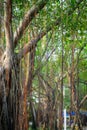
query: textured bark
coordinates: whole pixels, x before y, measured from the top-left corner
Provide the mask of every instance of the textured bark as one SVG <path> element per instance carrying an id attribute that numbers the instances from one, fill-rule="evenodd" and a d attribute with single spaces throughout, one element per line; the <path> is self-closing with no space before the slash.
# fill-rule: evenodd
<path id="1" fill-rule="evenodd" d="M 10 87 L 9 89 L 10 85 L 10 78 L 11 72 L 12 62 L 13 48 L 13 42 L 12 38 L 13 40 L 12 35 L 12 1 L 10 0 L 6 0 L 4 4 L 4 23 L 5 31 L 6 45 L 6 50 L 3 57 L 3 65 L 5 69 L 6 78 L 8 90 L 9 91 Z"/>
<path id="2" fill-rule="evenodd" d="M 1 62 L 2 62 L 3 66 L 1 74 L 1 83 L 0 87 L 2 90 L 3 95 L 2 95 L 1 99 L 1 103 L 0 104 L 2 108 L 0 112 L 0 116 L 2 113 L 1 120 L 1 126 L 2 128 L 0 129 L 5 130 L 12 130 L 9 128 L 11 128 L 10 126 L 11 120 L 9 120 L 9 111 L 10 111 L 8 106 L 7 97 L 9 93 L 11 81 L 11 76 L 10 78 L 11 72 L 11 62 L 12 46 L 12 31 L 11 26 L 12 14 L 11 10 L 12 12 L 12 7 L 11 0 L 6 0 L 4 4 L 4 24 L 5 28 L 6 44 L 6 50 L 4 54 L 3 59 Z"/>
<path id="3" fill-rule="evenodd" d="M 4 25 L 5 31 L 6 45 L 6 49 L 3 55 L 2 59 L 1 63 L 2 61 L 3 67 L 3 73 L 2 77 L 5 79 L 1 79 L 1 82 L 3 82 L 0 87 L 1 87 L 3 91 L 3 95 L 1 100 L 1 104 L 2 108 L 0 115 L 2 112 L 1 123 L 2 130 L 20 130 L 19 125 L 19 93 L 20 89 L 18 87 L 20 86 L 18 82 L 17 82 L 18 80 L 19 82 L 18 74 L 16 70 L 18 69 L 16 65 L 15 60 L 17 63 L 17 61 L 16 57 L 12 56 L 14 55 L 13 48 L 13 44 L 12 27 L 12 1 L 10 0 L 6 0 L 4 3 Z M 13 80 L 16 79 L 15 81 L 16 81 L 14 84 L 13 85 Z M 16 76 L 13 76 L 13 72 L 14 74 Z"/>

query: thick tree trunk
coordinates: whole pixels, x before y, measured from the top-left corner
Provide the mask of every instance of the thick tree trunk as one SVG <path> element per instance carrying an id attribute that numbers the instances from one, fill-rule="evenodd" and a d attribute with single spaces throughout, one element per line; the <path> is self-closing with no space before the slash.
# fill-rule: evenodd
<path id="1" fill-rule="evenodd" d="M 12 15 L 10 14 L 12 14 L 11 10 L 12 12 L 11 0 L 6 0 L 4 4 L 4 14 L 5 12 L 4 17 L 5 28 L 6 44 L 6 50 L 3 57 L 1 63 L 2 61 L 1 72 L 1 79 L 0 77 L 1 82 L 0 87 L 2 91 L 2 96 L 0 97 L 1 99 L 0 108 L 1 106 L 0 116 L 1 114 L 1 121 L 0 119 L 1 123 L 0 122 L 2 129 L 3 130 L 9 130 L 11 129 L 10 125 L 11 121 L 9 117 L 10 117 L 9 114 L 10 110 L 9 109 L 10 107 L 8 106 L 8 102 L 7 98 L 9 94 L 9 91 L 11 86 L 10 82 L 11 84 L 11 65 L 12 51 L 13 47 L 11 46 L 13 45 L 12 40 L 12 32 L 11 25 Z"/>
<path id="2" fill-rule="evenodd" d="M 20 130 L 19 125 L 19 105 L 20 89 L 19 85 L 20 87 L 19 80 L 19 73 L 17 69 L 18 69 L 18 66 L 14 66 L 12 69 L 12 71 L 10 71 L 10 74 L 8 79 L 10 79 L 8 83 L 7 80 L 8 82 L 7 77 L 7 70 L 3 68 L 2 69 L 0 76 L 0 95 L 1 93 L 0 98 L 0 109 L 1 121 L 0 119 L 1 130 Z M 15 83 L 14 81 L 15 79 Z"/>

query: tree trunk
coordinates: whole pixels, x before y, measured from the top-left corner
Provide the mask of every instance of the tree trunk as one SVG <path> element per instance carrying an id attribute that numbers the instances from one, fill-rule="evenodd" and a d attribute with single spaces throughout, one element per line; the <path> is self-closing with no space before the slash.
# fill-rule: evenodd
<path id="1" fill-rule="evenodd" d="M 34 48 L 29 54 L 29 60 L 28 69 L 28 73 L 25 83 L 24 87 L 24 91 L 23 98 L 24 96 L 23 101 L 24 99 L 23 104 L 23 122 L 25 122 L 22 128 L 24 130 L 28 130 L 28 129 L 29 125 L 28 127 L 29 122 L 28 124 L 27 110 L 27 93 L 29 95 L 29 99 L 31 95 L 32 97 L 31 93 L 32 95 L 32 81 L 33 77 L 34 65 L 35 49 L 35 46 Z"/>
<path id="2" fill-rule="evenodd" d="M 73 121 L 73 123 L 72 130 L 76 129 L 75 128 L 76 123 L 77 124 L 79 129 L 82 130 L 82 128 L 79 114 L 79 109 L 78 104 L 77 93 L 75 83 L 75 63 L 73 62 L 75 62 L 74 58 L 75 44 L 73 44 L 72 47 L 72 60 L 71 71 L 70 80 L 71 84 L 70 82 L 71 86 L 71 109 L 70 113 L 73 112 L 75 112 L 75 116 L 73 117 L 75 117 Z M 70 118 L 72 119 L 72 114 Z"/>

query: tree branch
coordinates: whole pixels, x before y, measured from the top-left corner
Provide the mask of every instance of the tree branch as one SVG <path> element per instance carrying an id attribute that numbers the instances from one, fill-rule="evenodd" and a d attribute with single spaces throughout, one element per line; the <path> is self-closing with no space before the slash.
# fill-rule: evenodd
<path id="1" fill-rule="evenodd" d="M 79 107 L 80 109 L 83 104 L 87 99 L 87 95 L 85 95 L 81 101 L 79 105 Z"/>
<path id="2" fill-rule="evenodd" d="M 14 34 L 14 43 L 15 47 L 18 41 L 19 41 L 23 34 L 25 30 L 31 21 L 38 13 L 41 9 L 43 9 L 46 4 L 47 4 L 48 0 L 40 0 L 40 2 L 39 2 L 35 5 L 33 5 L 33 6 L 25 15 L 22 21 Z"/>
<path id="3" fill-rule="evenodd" d="M 5 12 L 4 19 L 5 30 L 6 40 L 6 49 L 11 50 L 12 50 L 12 45 L 13 47 L 12 42 L 12 30 L 11 26 L 12 22 L 12 1 L 10 0 L 5 0 L 4 7 L 4 14 Z"/>
<path id="4" fill-rule="evenodd" d="M 47 89 L 52 90 L 52 88 L 48 82 L 48 81 L 44 79 L 42 75 L 38 73 L 38 77 L 40 81 L 47 92 Z"/>
<path id="5" fill-rule="evenodd" d="M 23 55 L 24 57 L 28 52 L 32 50 L 34 46 L 36 46 L 38 41 L 44 36 L 51 30 L 52 30 L 53 26 L 52 25 L 50 26 L 45 30 L 43 31 L 38 35 L 36 36 L 38 37 L 34 37 L 36 38 L 32 40 L 27 44 L 25 45 L 23 49 L 19 52 L 18 57 L 18 58 L 20 61 L 22 57 L 23 59 Z M 67 13 L 68 14 L 67 17 L 71 15 L 75 10 L 77 7 L 78 9 L 78 7 L 83 0 L 79 0 L 77 4 L 76 3 L 75 7 L 72 8 L 74 9 L 70 9 Z M 56 26 L 60 24 L 61 22 L 61 17 L 60 17 L 54 22 L 54 26 Z"/>
<path id="6" fill-rule="evenodd" d="M 41 64 L 40 65 L 36 70 L 33 75 L 33 79 L 36 75 L 44 65 L 46 65 L 49 59 L 53 53 L 56 49 L 57 48 L 53 48 L 53 49 L 50 54 L 46 59 L 47 60 L 43 62 L 45 63 Z"/>
<path id="7" fill-rule="evenodd" d="M 22 58 L 30 51 L 36 46 L 38 41 L 48 32 L 45 31 L 43 32 L 38 35 L 36 36 L 38 37 L 36 37 L 27 44 L 25 45 L 23 49 L 21 49 L 18 55 L 18 60 L 22 60 L 20 59 Z"/>

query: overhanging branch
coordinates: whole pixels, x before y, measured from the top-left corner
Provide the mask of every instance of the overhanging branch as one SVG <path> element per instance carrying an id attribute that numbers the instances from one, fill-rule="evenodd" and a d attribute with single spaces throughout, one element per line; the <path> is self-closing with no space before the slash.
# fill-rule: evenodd
<path id="1" fill-rule="evenodd" d="M 38 37 L 36 37 L 27 44 L 24 46 L 24 47 L 20 52 L 19 50 L 18 59 L 21 60 L 21 58 L 23 58 L 28 52 L 32 50 L 34 46 L 36 46 L 38 41 L 42 39 L 41 38 L 47 34 L 51 29 L 52 31 L 53 26 L 51 26 L 53 25 L 49 26 L 46 30 L 41 32 L 41 33 L 36 36 Z M 79 0 L 73 8 L 74 9 L 70 9 L 67 13 L 68 14 L 67 17 L 68 17 L 74 12 L 76 8 L 78 8 L 80 4 L 83 0 Z M 61 17 L 60 17 L 54 22 L 54 26 L 56 26 L 60 25 L 61 21 Z"/>
<path id="2" fill-rule="evenodd" d="M 33 6 L 25 15 L 22 21 L 14 34 L 14 43 L 15 47 L 18 41 L 19 41 L 23 34 L 25 30 L 31 21 L 38 13 L 41 9 L 43 9 L 46 4 L 47 4 L 48 0 L 41 0 L 35 5 L 33 5 Z"/>
<path id="3" fill-rule="evenodd" d="M 36 37 L 27 44 L 25 45 L 23 49 L 21 49 L 18 55 L 18 60 L 20 60 L 29 52 L 36 46 L 38 41 L 45 35 L 46 35 L 47 31 L 44 31 L 38 35 L 36 36 L 38 37 Z"/>

